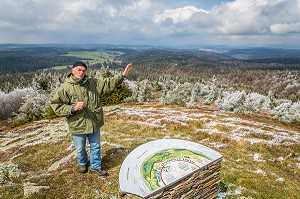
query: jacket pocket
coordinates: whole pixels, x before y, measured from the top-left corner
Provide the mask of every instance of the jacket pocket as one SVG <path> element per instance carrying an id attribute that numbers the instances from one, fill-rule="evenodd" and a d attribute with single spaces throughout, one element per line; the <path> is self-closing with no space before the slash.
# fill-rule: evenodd
<path id="1" fill-rule="evenodd" d="M 67 118 L 68 125 L 71 133 L 76 133 L 74 134 L 82 133 L 81 130 L 82 132 L 85 128 L 86 124 L 86 118 L 85 120 L 83 111 L 79 111 L 77 112 L 73 115 L 72 115 Z"/>
<path id="2" fill-rule="evenodd" d="M 103 112 L 103 108 L 101 107 L 99 108 L 94 110 L 95 115 L 98 122 L 101 123 L 103 122 L 104 115 Z"/>

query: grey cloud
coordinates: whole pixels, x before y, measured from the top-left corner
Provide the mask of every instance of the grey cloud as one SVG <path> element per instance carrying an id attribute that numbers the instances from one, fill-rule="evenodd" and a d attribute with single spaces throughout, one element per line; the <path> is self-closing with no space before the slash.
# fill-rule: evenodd
<path id="1" fill-rule="evenodd" d="M 165 26 L 169 26 L 173 25 L 173 19 L 169 17 L 168 17 L 162 21 L 161 24 L 161 25 Z"/>
<path id="2" fill-rule="evenodd" d="M 272 24 L 270 27 L 271 32 L 277 34 L 295 33 L 300 33 L 300 22 L 296 23 L 292 23 L 288 24 L 287 23 L 283 24 L 278 23 L 276 24 Z"/>
<path id="3" fill-rule="evenodd" d="M 214 27 L 219 23 L 215 17 L 216 16 L 210 15 L 212 14 L 200 13 L 196 13 L 191 19 L 191 24 L 192 24 L 196 27 L 201 29 L 206 28 L 210 28 Z"/>

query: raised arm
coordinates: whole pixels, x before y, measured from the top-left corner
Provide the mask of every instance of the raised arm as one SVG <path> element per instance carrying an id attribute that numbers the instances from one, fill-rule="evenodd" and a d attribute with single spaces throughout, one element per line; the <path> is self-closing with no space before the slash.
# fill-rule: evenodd
<path id="1" fill-rule="evenodd" d="M 132 63 L 129 63 L 124 70 L 122 74 L 123 77 L 127 77 L 127 76 L 129 72 L 132 68 Z"/>
<path id="2" fill-rule="evenodd" d="M 116 87 L 122 83 L 124 79 L 128 74 L 132 67 L 132 63 L 131 63 L 129 64 L 128 64 L 122 73 L 123 74 L 115 75 L 114 77 L 104 78 L 102 77 L 98 79 L 96 79 L 97 83 L 97 88 L 100 94 L 109 93 L 113 91 Z"/>

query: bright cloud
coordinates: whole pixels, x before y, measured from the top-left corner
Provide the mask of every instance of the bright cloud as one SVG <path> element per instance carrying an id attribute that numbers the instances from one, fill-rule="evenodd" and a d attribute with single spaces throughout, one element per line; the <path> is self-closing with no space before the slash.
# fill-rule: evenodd
<path id="1" fill-rule="evenodd" d="M 265 34 L 271 34 L 272 32 L 271 27 L 275 25 L 273 24 L 296 23 L 300 21 L 300 0 L 236 0 L 236 1 L 216 6 L 212 11 L 215 16 L 220 20 L 220 24 L 217 28 L 217 30 L 224 34 L 242 35 L 244 34 L 248 35 Z"/>
<path id="2" fill-rule="evenodd" d="M 201 12 L 207 14 L 210 12 L 202 9 L 199 9 L 193 6 L 186 6 L 186 7 L 174 9 L 168 9 L 164 10 L 162 14 L 156 14 L 154 17 L 154 22 L 156 23 L 160 23 L 167 19 L 171 19 L 174 23 L 185 21 L 191 19 L 192 16 L 197 13 Z"/>

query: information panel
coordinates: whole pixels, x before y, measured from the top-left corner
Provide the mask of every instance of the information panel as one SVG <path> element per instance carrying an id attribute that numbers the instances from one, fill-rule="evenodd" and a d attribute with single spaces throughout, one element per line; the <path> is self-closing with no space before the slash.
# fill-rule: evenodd
<path id="1" fill-rule="evenodd" d="M 143 144 L 132 151 L 125 159 L 121 167 L 119 175 L 119 186 L 120 192 L 125 194 L 128 193 L 142 197 L 146 197 L 170 185 L 205 166 L 210 163 L 222 157 L 219 153 L 209 148 L 197 143 L 183 140 L 173 139 L 162 139 Z"/>

